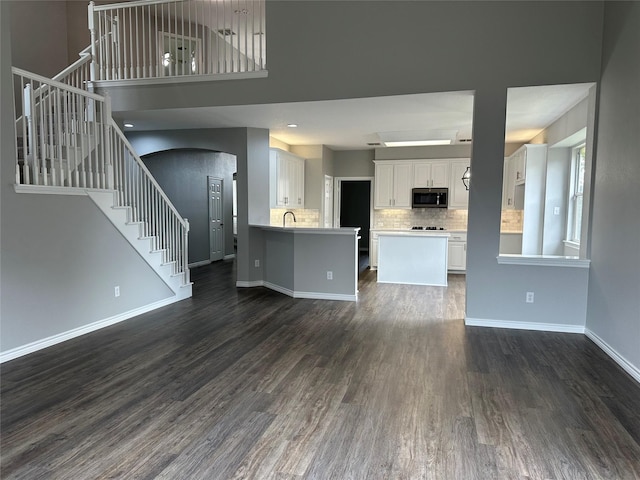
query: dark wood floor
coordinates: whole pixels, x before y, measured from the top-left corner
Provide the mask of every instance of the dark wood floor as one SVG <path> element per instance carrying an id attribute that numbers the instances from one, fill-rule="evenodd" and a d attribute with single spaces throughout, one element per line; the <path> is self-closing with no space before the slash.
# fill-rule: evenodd
<path id="1" fill-rule="evenodd" d="M 359 303 L 292 299 L 262 288 L 235 289 L 232 263 L 220 263 L 194 270 L 194 298 L 2 365 L 2 405 L 1 474 L 3 479 L 92 479 L 96 478 L 239 479 L 629 479 L 640 478 L 640 387 L 584 336 L 468 327 L 463 325 L 464 277 L 451 275 L 449 288 L 376 284 L 373 271 L 362 274 Z"/>

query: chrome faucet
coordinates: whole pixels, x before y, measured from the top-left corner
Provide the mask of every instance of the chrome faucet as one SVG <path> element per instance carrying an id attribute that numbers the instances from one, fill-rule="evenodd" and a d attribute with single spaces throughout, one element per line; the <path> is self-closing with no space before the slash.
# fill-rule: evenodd
<path id="1" fill-rule="evenodd" d="M 283 215 L 283 228 L 285 228 L 286 220 L 286 216 L 287 214 L 291 214 L 294 222 L 297 222 L 296 219 L 295 215 L 293 211 L 286 211 Z"/>

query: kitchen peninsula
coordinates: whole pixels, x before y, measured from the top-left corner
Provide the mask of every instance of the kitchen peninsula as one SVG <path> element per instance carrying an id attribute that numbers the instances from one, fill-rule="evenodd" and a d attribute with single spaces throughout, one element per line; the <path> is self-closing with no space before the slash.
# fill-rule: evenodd
<path id="1" fill-rule="evenodd" d="M 378 283 L 395 283 L 437 286 L 447 286 L 447 262 L 449 233 L 442 231 L 378 231 Z"/>
<path id="2" fill-rule="evenodd" d="M 296 298 L 303 298 L 357 301 L 358 267 L 358 235 L 360 228 L 319 228 L 263 226 L 254 225 L 249 228 L 262 230 L 263 249 L 262 266 L 257 259 L 255 267 L 262 269 L 262 279 L 260 285 Z"/>

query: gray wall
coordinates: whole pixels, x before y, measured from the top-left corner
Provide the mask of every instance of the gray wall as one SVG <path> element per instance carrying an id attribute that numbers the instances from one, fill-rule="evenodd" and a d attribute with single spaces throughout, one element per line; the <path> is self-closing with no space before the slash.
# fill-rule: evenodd
<path id="1" fill-rule="evenodd" d="M 373 177 L 375 173 L 374 162 L 373 164 L 374 150 L 350 150 L 348 151 L 335 151 L 333 155 L 333 175 L 336 177 Z"/>
<path id="2" fill-rule="evenodd" d="M 640 250 L 638 246 L 640 235 L 640 216 L 637 209 L 640 204 L 640 190 L 637 185 L 640 174 L 640 162 L 638 158 L 638 133 L 640 129 L 640 63 L 638 59 L 640 48 L 640 2 L 607 2 L 605 8 L 603 63 L 600 96 L 593 206 L 591 253 L 591 269 L 587 317 L 587 328 L 597 335 L 640 371 Z"/>
<path id="3" fill-rule="evenodd" d="M 331 294 L 356 295 L 357 262 L 356 258 L 357 250 L 353 235 L 319 235 L 295 234 L 295 257 L 294 262 L 295 290 L 299 292 L 318 292 Z M 327 271 L 333 271 L 333 280 L 327 280 Z"/>
<path id="4" fill-rule="evenodd" d="M 289 232 L 264 231 L 264 280 L 268 282 L 292 291 L 295 289 L 294 278 L 294 234 Z"/>
<path id="5" fill-rule="evenodd" d="M 60 72 L 69 65 L 69 60 L 67 40 L 67 6 L 65 1 L 15 1 L 7 2 L 3 0 L 3 3 L 8 3 L 11 9 L 12 23 L 15 27 L 12 32 L 12 39 L 10 43 L 14 66 L 42 75 L 51 77 Z M 86 26 L 87 11 L 85 7 L 84 17 Z"/>
<path id="6" fill-rule="evenodd" d="M 223 179 L 223 212 L 225 255 L 234 255 L 232 204 L 233 200 L 232 189 L 233 174 L 236 170 L 236 160 L 234 155 L 203 150 L 182 149 L 160 152 L 144 156 L 143 161 L 182 216 L 188 219 L 190 225 L 189 238 L 189 263 L 193 263 L 210 260 L 209 225 L 208 176 Z"/>
<path id="7" fill-rule="evenodd" d="M 298 293 L 318 293 L 348 295 L 352 296 L 356 294 L 356 280 L 357 272 L 356 249 L 353 235 L 312 234 L 296 233 L 289 231 L 264 230 L 264 281 L 277 285 Z M 334 280 L 327 280 L 327 271 L 332 271 Z"/>

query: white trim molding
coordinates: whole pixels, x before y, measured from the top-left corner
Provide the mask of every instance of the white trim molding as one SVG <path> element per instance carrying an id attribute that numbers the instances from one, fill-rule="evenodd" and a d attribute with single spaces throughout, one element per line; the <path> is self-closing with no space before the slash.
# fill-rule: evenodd
<path id="1" fill-rule="evenodd" d="M 510 321 L 504 320 L 482 319 L 465 317 L 465 325 L 470 326 L 474 326 L 498 328 L 513 329 L 567 333 L 585 333 L 585 327 L 582 325 L 558 324 L 527 322 Z"/>
<path id="2" fill-rule="evenodd" d="M 223 260 L 231 260 L 236 258 L 236 254 L 226 254 L 228 255 L 224 255 Z"/>
<path id="3" fill-rule="evenodd" d="M 264 281 L 262 280 L 246 281 L 242 281 L 238 280 L 236 283 L 236 287 L 241 288 L 251 288 L 255 287 L 264 286 Z"/>
<path id="4" fill-rule="evenodd" d="M 270 289 L 291 297 L 295 298 L 295 293 L 294 291 L 284 287 L 268 282 L 264 281 L 266 282 L 263 282 L 263 286 Z"/>
<path id="5" fill-rule="evenodd" d="M 503 264 L 520 265 L 561 267 L 588 268 L 590 267 L 590 260 L 586 259 L 579 259 L 578 257 L 570 256 L 535 255 L 502 254 L 497 257 L 498 264 Z"/>
<path id="6" fill-rule="evenodd" d="M 358 299 L 357 293 L 354 295 L 333 293 L 313 292 L 304 292 L 292 290 L 266 281 L 236 281 L 236 287 L 251 287 L 264 286 L 264 287 L 293 298 L 308 299 L 334 300 L 341 301 L 351 301 L 356 302 Z"/>
<path id="7" fill-rule="evenodd" d="M 640 368 L 635 366 L 614 349 L 605 341 L 591 330 L 586 329 L 585 334 L 591 340 L 611 358 L 637 382 L 640 383 Z"/>
<path id="8" fill-rule="evenodd" d="M 236 72 L 209 74 L 162 77 L 157 77 L 138 79 L 110 80 L 101 80 L 88 82 L 96 88 L 127 87 L 131 86 L 150 85 L 174 85 L 179 86 L 182 84 L 187 84 L 197 82 L 208 82 L 234 80 L 240 80 L 264 78 L 268 77 L 268 70 L 258 70 L 247 72 Z"/>
<path id="9" fill-rule="evenodd" d="M 346 301 L 357 302 L 358 299 L 357 294 L 353 295 L 332 293 L 305 292 L 300 292 L 296 291 L 293 296 L 294 298 L 315 299 L 327 300 Z"/>
<path id="10" fill-rule="evenodd" d="M 208 265 L 212 263 L 211 260 L 202 260 L 204 261 L 200 261 L 187 264 L 189 268 L 196 268 L 202 266 Z"/>
<path id="11" fill-rule="evenodd" d="M 4 352 L 0 353 L 0 364 L 37 351 L 92 332 L 118 323 L 184 299 L 177 296 L 171 296 L 171 297 L 101 320 L 27 344 Z"/>
<path id="12" fill-rule="evenodd" d="M 91 192 L 109 192 L 114 194 L 116 190 L 95 189 L 79 187 L 49 186 L 51 185 L 32 185 L 14 184 L 14 191 L 17 193 L 33 194 L 62 195 L 83 196 L 87 196 Z"/>

